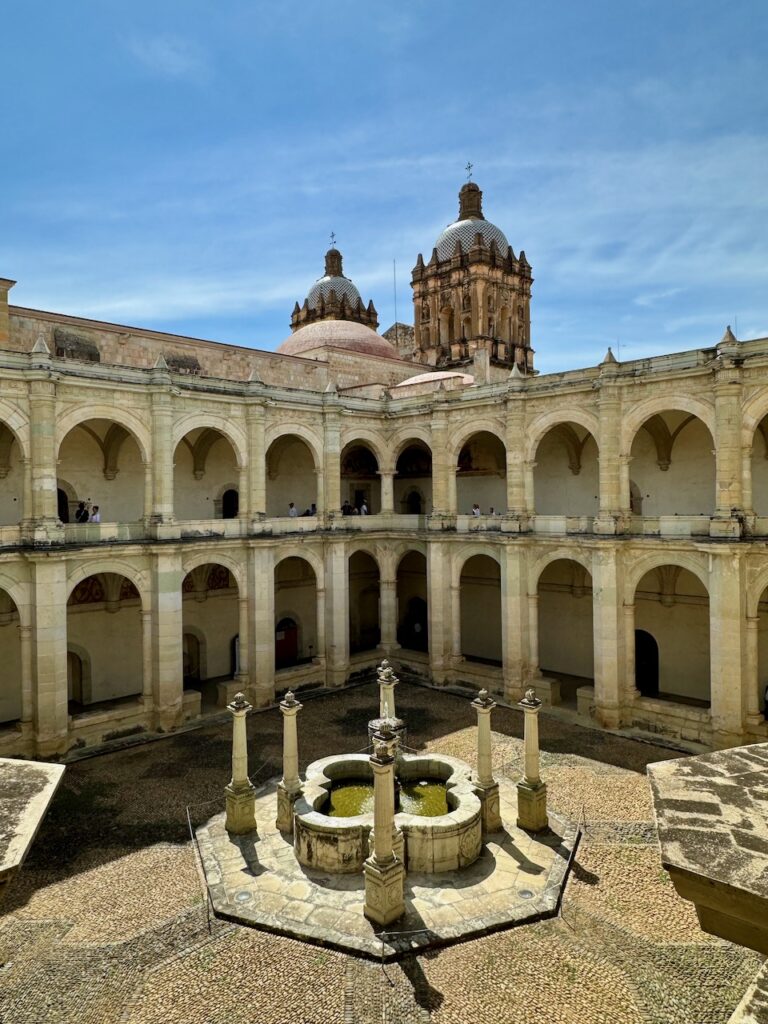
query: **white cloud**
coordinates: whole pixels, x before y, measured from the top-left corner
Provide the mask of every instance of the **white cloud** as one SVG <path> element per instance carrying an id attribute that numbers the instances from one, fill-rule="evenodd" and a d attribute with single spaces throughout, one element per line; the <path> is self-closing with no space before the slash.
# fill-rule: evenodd
<path id="1" fill-rule="evenodd" d="M 157 35 L 149 37 L 134 37 L 127 41 L 128 52 L 146 68 L 153 73 L 170 78 L 197 78 L 207 71 L 207 60 L 202 50 L 196 43 L 175 35 Z"/>

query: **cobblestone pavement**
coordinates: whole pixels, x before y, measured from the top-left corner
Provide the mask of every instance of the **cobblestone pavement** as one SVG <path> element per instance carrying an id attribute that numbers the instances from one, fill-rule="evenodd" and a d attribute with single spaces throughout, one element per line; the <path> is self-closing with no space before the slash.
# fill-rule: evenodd
<path id="1" fill-rule="evenodd" d="M 552 808 L 586 825 L 559 917 L 380 967 L 287 938 L 209 920 L 186 818 L 186 805 L 198 825 L 222 810 L 222 788 L 229 776 L 230 732 L 221 724 L 72 764 L 27 861 L 5 900 L 0 927 L 0 1017 L 2 1024 L 250 1024 L 532 1024 L 725 1024 L 761 965 L 758 956 L 701 933 L 692 907 L 679 899 L 659 863 L 645 764 L 673 756 L 668 750 L 541 716 L 542 762 Z M 404 684 L 398 688 L 398 711 L 408 721 L 410 745 L 474 760 L 474 714 L 466 699 Z M 299 722 L 302 761 L 364 746 L 367 721 L 379 705 L 373 685 L 306 701 Z M 281 721 L 277 710 L 250 717 L 251 765 L 267 778 L 279 769 Z M 494 712 L 494 766 L 514 780 L 519 774 L 522 754 L 520 713 L 500 708 Z"/>

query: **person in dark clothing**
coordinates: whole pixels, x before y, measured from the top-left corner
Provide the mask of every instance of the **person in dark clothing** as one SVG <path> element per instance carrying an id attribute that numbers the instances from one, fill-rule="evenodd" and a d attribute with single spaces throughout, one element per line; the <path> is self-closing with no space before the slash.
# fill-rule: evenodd
<path id="1" fill-rule="evenodd" d="M 75 512 L 75 521 L 78 523 L 87 523 L 89 519 L 89 512 L 84 501 L 80 501 Z"/>

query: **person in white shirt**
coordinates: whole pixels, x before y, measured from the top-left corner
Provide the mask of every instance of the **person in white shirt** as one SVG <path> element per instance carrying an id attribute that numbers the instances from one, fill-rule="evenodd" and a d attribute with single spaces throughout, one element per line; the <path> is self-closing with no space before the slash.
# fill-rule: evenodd
<path id="1" fill-rule="evenodd" d="M 362 516 L 368 515 L 368 509 L 367 505 L 365 501 L 363 501 L 360 507 L 360 515 L 364 515 Z"/>
<path id="2" fill-rule="evenodd" d="M 93 505 L 90 517 L 90 521 L 96 523 L 101 523 L 101 517 L 100 510 L 98 505 Z"/>
<path id="3" fill-rule="evenodd" d="M 299 514 L 294 502 L 290 502 L 288 512 L 289 517 L 298 517 Z"/>
<path id="4" fill-rule="evenodd" d="M 472 509 L 472 515 L 478 518 L 481 514 L 480 505 L 474 502 Z"/>

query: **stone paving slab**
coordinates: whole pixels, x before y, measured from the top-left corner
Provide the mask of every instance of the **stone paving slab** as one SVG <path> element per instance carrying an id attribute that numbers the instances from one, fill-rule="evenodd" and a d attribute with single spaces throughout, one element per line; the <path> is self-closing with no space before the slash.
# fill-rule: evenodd
<path id="1" fill-rule="evenodd" d="M 295 858 L 291 842 L 275 829 L 277 778 L 264 786 L 256 800 L 257 835 L 231 836 L 225 830 L 223 812 L 195 831 L 214 912 L 223 919 L 364 957 L 392 960 L 412 952 L 462 941 L 521 924 L 541 920 L 556 914 L 578 838 L 577 826 L 551 813 L 551 830 L 534 837 L 513 825 L 517 815 L 516 786 L 508 780 L 500 780 L 500 802 L 505 831 L 487 837 L 481 857 L 466 870 L 436 874 L 407 874 L 405 886 L 406 915 L 387 930 L 376 927 L 363 916 L 364 884 L 363 875 L 333 875 L 305 868 Z"/>

